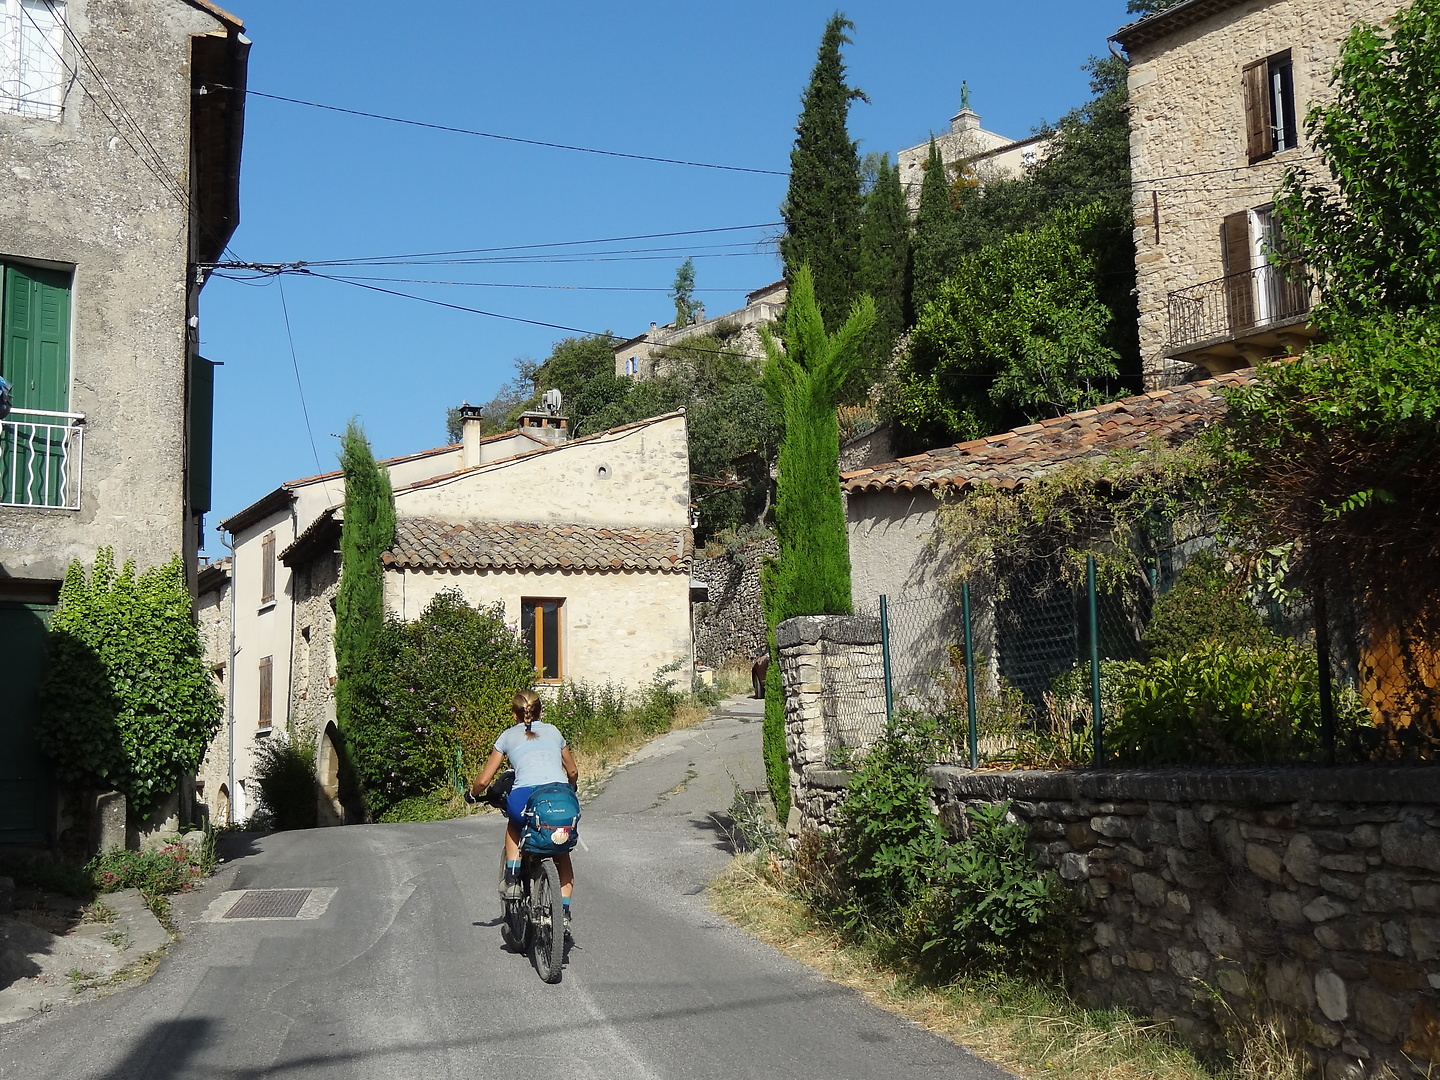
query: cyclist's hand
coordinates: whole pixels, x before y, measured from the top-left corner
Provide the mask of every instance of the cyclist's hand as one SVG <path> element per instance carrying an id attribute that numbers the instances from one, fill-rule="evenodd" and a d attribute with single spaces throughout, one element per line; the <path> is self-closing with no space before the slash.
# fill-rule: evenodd
<path id="1" fill-rule="evenodd" d="M 475 794 L 472 789 L 466 789 L 463 793 L 464 800 L 467 804 L 476 805 L 482 802 L 483 798 Z"/>

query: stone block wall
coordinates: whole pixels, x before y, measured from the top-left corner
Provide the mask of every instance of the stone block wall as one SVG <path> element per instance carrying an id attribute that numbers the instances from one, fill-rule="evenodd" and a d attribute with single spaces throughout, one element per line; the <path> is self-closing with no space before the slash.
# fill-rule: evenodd
<path id="1" fill-rule="evenodd" d="M 749 657 L 766 646 L 767 630 L 760 594 L 760 569 L 765 558 L 778 556 L 778 542 L 772 538 L 748 545 L 734 555 L 725 550 L 714 556 L 696 552 L 691 565 L 691 578 L 709 585 L 709 601 L 694 605 L 694 642 L 697 661 L 717 669 L 734 657 Z"/>
<path id="2" fill-rule="evenodd" d="M 787 747 L 790 765 L 792 802 L 801 816 L 790 823 L 797 830 L 804 818 L 806 775 L 859 759 L 883 732 L 886 720 L 880 620 L 873 616 L 805 616 L 781 622 L 776 633 L 785 703 Z"/>

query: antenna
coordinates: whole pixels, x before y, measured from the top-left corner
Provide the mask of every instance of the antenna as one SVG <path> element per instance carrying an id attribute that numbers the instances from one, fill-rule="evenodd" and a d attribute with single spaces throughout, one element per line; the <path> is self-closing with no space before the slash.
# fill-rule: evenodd
<path id="1" fill-rule="evenodd" d="M 552 388 L 544 392 L 542 396 L 542 406 L 551 416 L 559 416 L 564 401 L 560 390 Z"/>

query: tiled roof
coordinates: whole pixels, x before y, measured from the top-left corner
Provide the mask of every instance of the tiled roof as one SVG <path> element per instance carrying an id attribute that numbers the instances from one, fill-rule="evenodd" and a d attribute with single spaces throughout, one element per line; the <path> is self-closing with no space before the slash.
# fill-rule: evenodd
<path id="1" fill-rule="evenodd" d="M 1011 490 L 1070 461 L 1104 456 L 1121 449 L 1142 451 L 1155 440 L 1174 445 L 1194 435 L 1224 412 L 1225 402 L 1216 390 L 1245 384 L 1254 378 L 1250 370 L 1156 391 L 948 447 L 841 474 L 842 487 L 848 492 L 929 490 L 950 486 L 957 490 L 984 483 Z"/>
<path id="2" fill-rule="evenodd" d="M 402 518 L 397 523 L 395 546 L 383 556 L 386 565 L 402 569 L 607 570 L 646 570 L 689 573 L 694 543 L 689 529 L 644 529 L 548 523 L 445 522 L 427 518 Z"/>
<path id="3" fill-rule="evenodd" d="M 1158 41 L 1180 30 L 1195 24 L 1215 14 L 1239 6 L 1242 0 L 1180 0 L 1180 2 L 1124 26 L 1113 35 L 1110 40 L 1119 43 L 1128 50 Z"/>

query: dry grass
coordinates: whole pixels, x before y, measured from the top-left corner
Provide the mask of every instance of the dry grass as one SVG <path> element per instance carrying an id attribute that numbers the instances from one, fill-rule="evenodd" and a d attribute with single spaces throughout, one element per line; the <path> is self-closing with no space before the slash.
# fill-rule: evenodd
<path id="1" fill-rule="evenodd" d="M 861 947 L 849 944 L 815 920 L 803 905 L 779 886 L 784 871 L 773 856 L 740 856 L 710 888 L 711 906 L 721 915 L 833 981 L 859 991 L 869 1002 L 906 1018 L 1020 1075 L 1075 1080 L 1211 1080 L 1224 1075 L 1205 1068 L 1193 1055 L 1168 1039 L 1164 1025 L 1115 1012 L 1082 1009 L 1058 991 L 1013 980 L 977 981 L 940 988 L 917 985 Z"/>

